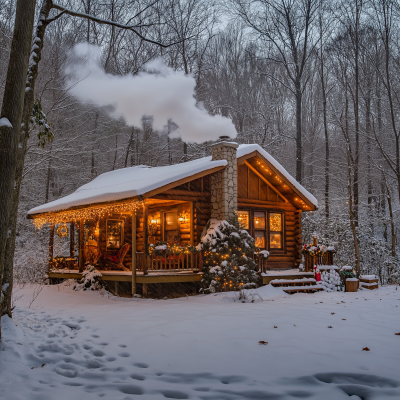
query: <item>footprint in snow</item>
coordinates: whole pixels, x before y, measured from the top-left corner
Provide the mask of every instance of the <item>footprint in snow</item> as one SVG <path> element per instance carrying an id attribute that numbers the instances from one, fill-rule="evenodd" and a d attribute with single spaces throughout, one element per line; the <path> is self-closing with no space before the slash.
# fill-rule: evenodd
<path id="1" fill-rule="evenodd" d="M 138 368 L 142 368 L 144 369 L 149 367 L 149 365 L 144 363 L 134 363 L 131 365 L 138 367 Z"/>
<path id="2" fill-rule="evenodd" d="M 93 350 L 92 353 L 93 355 L 97 357 L 101 357 L 105 355 L 105 354 L 102 350 L 96 349 L 97 350 Z"/>
<path id="3" fill-rule="evenodd" d="M 145 376 L 138 374 L 134 374 L 130 375 L 131 378 L 135 380 L 143 381 L 147 378 Z"/>
<path id="4" fill-rule="evenodd" d="M 161 392 L 164 396 L 165 398 L 174 399 L 189 399 L 189 395 L 186 393 L 181 392 L 172 390 L 165 390 Z"/>
<path id="5" fill-rule="evenodd" d="M 120 357 L 130 357 L 130 354 L 126 352 L 123 352 L 118 354 Z"/>

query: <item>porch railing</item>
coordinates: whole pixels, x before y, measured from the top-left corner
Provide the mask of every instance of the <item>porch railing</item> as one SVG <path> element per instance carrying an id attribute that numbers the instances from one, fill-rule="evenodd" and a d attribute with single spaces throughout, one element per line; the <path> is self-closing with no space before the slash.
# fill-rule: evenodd
<path id="1" fill-rule="evenodd" d="M 313 256 L 309 254 L 304 254 L 305 260 L 305 272 L 309 272 L 313 271 L 313 267 L 315 266 L 324 265 L 333 265 L 333 255 L 334 254 L 326 252 L 323 256 Z"/>
<path id="2" fill-rule="evenodd" d="M 202 270 L 202 261 L 200 252 L 196 254 L 190 253 L 178 254 L 168 253 L 164 255 L 148 255 L 143 252 L 136 252 L 137 261 L 136 270 L 145 274 L 152 272 L 168 271 L 173 272 L 182 272 L 186 271 L 188 272 L 192 271 L 196 272 Z"/>

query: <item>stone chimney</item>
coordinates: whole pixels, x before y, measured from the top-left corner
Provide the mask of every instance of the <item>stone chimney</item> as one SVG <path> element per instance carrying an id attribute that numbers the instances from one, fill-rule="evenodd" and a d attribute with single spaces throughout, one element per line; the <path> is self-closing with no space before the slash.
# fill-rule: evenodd
<path id="1" fill-rule="evenodd" d="M 221 220 L 226 220 L 234 217 L 237 210 L 237 157 L 236 155 L 238 144 L 234 142 L 229 141 L 230 138 L 226 136 L 221 136 L 218 141 L 211 146 L 212 150 L 212 160 L 226 160 L 227 164 L 226 168 L 211 175 L 211 218 L 215 218 Z"/>

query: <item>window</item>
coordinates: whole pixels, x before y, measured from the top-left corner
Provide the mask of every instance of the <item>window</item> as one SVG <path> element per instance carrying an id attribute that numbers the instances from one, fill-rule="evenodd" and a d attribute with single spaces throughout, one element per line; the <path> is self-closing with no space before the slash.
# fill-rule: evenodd
<path id="1" fill-rule="evenodd" d="M 179 241 L 179 230 L 178 215 L 177 211 L 173 212 L 168 212 L 164 213 L 164 240 L 168 242 L 177 241 Z"/>
<path id="2" fill-rule="evenodd" d="M 240 210 L 238 213 L 238 219 L 242 228 L 247 230 L 255 240 L 255 245 L 260 248 L 274 251 L 281 251 L 285 249 L 284 240 L 284 212 L 253 211 L 248 211 Z"/>
<path id="3" fill-rule="evenodd" d="M 256 241 L 255 244 L 258 247 L 262 248 L 266 248 L 266 216 L 265 212 L 254 212 L 254 237 Z"/>
<path id="4" fill-rule="evenodd" d="M 249 218 L 249 211 L 238 211 L 238 219 L 242 229 L 246 229 L 248 230 L 250 229 Z"/>
<path id="5" fill-rule="evenodd" d="M 117 220 L 107 219 L 106 222 L 106 246 L 107 250 L 119 249 L 123 244 L 124 220 Z"/>
<path id="6" fill-rule="evenodd" d="M 282 249 L 283 247 L 282 238 L 283 240 L 283 231 L 282 214 L 280 213 L 270 213 L 269 216 L 269 231 L 270 229 L 269 245 L 270 249 Z"/>

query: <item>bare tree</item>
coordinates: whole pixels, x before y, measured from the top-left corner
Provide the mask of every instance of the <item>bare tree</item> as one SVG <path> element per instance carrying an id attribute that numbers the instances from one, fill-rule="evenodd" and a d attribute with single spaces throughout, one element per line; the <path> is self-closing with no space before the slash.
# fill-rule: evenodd
<path id="1" fill-rule="evenodd" d="M 232 0 L 236 12 L 247 25 L 252 28 L 257 36 L 268 45 L 272 45 L 275 52 L 269 55 L 270 60 L 280 64 L 285 68 L 288 84 L 280 80 L 281 84 L 288 88 L 295 98 L 296 108 L 296 178 L 300 183 L 303 178 L 302 130 L 302 97 L 309 78 L 306 69 L 307 63 L 317 43 L 313 38 L 314 24 L 318 8 L 318 0 L 259 0 L 252 2 L 241 0 Z M 272 79 L 279 80 L 276 76 L 266 74 Z"/>
<path id="2" fill-rule="evenodd" d="M 0 116 L 0 237 L 0 307 L 3 308 L 3 303 L 6 299 L 11 297 L 11 288 L 12 282 L 5 282 L 4 279 L 9 277 L 7 273 L 5 275 L 4 266 L 5 248 L 7 239 L 10 235 L 8 222 L 12 203 L 12 191 L 15 185 L 14 178 L 17 161 L 16 157 L 18 148 L 20 128 L 23 115 L 23 105 L 28 65 L 30 45 L 32 37 L 33 23 L 35 8 L 35 1 L 26 2 L 18 0 L 16 10 L 14 30 L 8 67 L 7 76 Z M 12 315 L 9 307 L 6 312 Z M 0 327 L 0 338 L 1 336 L 1 325 Z"/>

